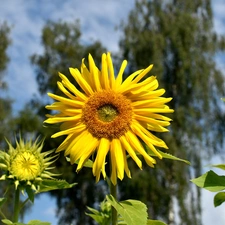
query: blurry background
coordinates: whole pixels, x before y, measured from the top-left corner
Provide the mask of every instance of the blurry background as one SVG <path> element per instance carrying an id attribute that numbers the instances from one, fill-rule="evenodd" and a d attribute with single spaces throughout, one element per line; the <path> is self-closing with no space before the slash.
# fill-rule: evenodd
<path id="1" fill-rule="evenodd" d="M 71 78 L 68 72 L 69 67 L 80 67 L 81 59 L 91 53 L 99 66 L 102 52 L 111 51 L 114 60 L 115 68 L 118 69 L 123 59 L 127 59 L 129 64 L 124 78 L 133 71 L 147 66 L 153 62 L 154 67 L 150 75 L 157 75 L 161 87 L 166 88 L 166 96 L 174 98 L 170 106 L 175 109 L 170 133 L 161 135 L 169 147 L 169 152 L 181 158 L 186 158 L 191 161 L 192 167 L 180 163 L 163 160 L 157 164 L 156 169 L 146 168 L 141 171 L 131 162 L 132 179 L 127 179 L 119 183 L 120 199 L 132 198 L 140 200 L 147 204 L 149 209 L 149 216 L 153 219 L 161 219 L 169 225 L 210 225 L 214 222 L 221 224 L 225 223 L 223 215 L 224 205 L 214 209 L 213 204 L 213 194 L 205 191 L 201 191 L 188 181 L 199 175 L 210 168 L 204 166 L 210 163 L 224 163 L 224 133 L 225 129 L 224 114 L 224 103 L 220 98 L 225 96 L 224 78 L 225 64 L 224 52 L 225 46 L 224 36 L 225 32 L 225 0 L 163 0 L 138 0 L 109 1 L 97 0 L 82 1 L 76 0 L 54 1 L 34 0 L 30 1 L 20 0 L 0 0 L 0 148 L 7 148 L 4 137 L 12 141 L 19 132 L 26 138 L 39 135 L 46 137 L 45 150 L 56 148 L 63 139 L 58 138 L 53 140 L 49 138 L 58 128 L 54 126 L 47 129 L 43 127 L 43 121 L 47 112 L 43 106 L 51 102 L 47 96 L 47 92 L 58 92 L 56 84 L 59 71 Z M 68 182 L 79 182 L 73 189 L 41 195 L 33 208 L 27 208 L 24 213 L 24 220 L 37 219 L 48 221 L 54 225 L 59 224 L 82 224 L 93 225 L 92 221 L 85 216 L 86 206 L 96 206 L 108 191 L 103 180 L 96 184 L 90 169 L 83 169 L 79 174 L 75 173 L 75 166 L 70 166 L 65 160 L 63 155 L 57 163 L 57 169 Z M 10 214 L 10 206 L 3 209 Z M 5 188 L 2 184 L 1 193 Z"/>

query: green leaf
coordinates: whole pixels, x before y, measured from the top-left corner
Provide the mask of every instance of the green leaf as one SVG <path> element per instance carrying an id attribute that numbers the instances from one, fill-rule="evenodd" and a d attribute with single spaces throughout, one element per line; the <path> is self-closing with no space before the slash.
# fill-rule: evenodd
<path id="1" fill-rule="evenodd" d="M 26 188 L 26 192 L 30 201 L 33 203 L 34 203 L 34 194 L 35 196 L 33 189 L 32 191 L 31 187 L 27 186 Z"/>
<path id="2" fill-rule="evenodd" d="M 47 222 L 45 222 L 38 220 L 30 220 L 27 225 L 51 225 L 51 223 Z"/>
<path id="3" fill-rule="evenodd" d="M 225 164 L 218 164 L 214 165 L 208 165 L 211 167 L 219 168 L 225 170 Z"/>
<path id="4" fill-rule="evenodd" d="M 70 188 L 74 187 L 77 183 L 68 184 L 70 183 L 68 183 L 64 180 L 43 180 L 40 184 L 40 188 L 37 193 L 46 192 L 53 190 L 64 189 Z"/>
<path id="5" fill-rule="evenodd" d="M 216 174 L 216 173 L 211 170 L 210 171 L 197 178 L 190 180 L 199 187 L 204 188 L 210 191 L 215 192 L 220 191 L 225 189 L 225 176 L 220 176 Z"/>
<path id="6" fill-rule="evenodd" d="M 221 100 L 225 101 L 225 98 L 221 98 Z"/>
<path id="7" fill-rule="evenodd" d="M 107 195 L 106 198 L 109 203 L 117 210 L 118 214 L 120 214 L 124 222 L 123 224 L 132 225 L 148 224 L 147 223 L 147 216 L 148 218 L 147 212 L 147 208 L 145 204 L 139 201 L 135 200 L 128 200 L 120 202 L 117 202 L 112 195 Z"/>
<path id="8" fill-rule="evenodd" d="M 5 224 L 9 225 L 7 224 L 13 224 L 13 222 L 7 219 L 2 219 L 1 221 Z"/>
<path id="9" fill-rule="evenodd" d="M 214 206 L 216 207 L 222 204 L 225 200 L 225 192 L 221 192 L 217 193 L 214 197 Z"/>
<path id="10" fill-rule="evenodd" d="M 82 166 L 92 168 L 93 166 L 93 161 L 89 159 L 84 163 L 84 165 Z M 66 159 L 69 163 L 70 162 L 70 158 L 68 157 L 66 157 Z M 78 160 L 74 163 L 78 164 L 79 162 L 79 160 Z"/>
<path id="11" fill-rule="evenodd" d="M 158 220 L 148 220 L 147 223 L 147 225 L 167 225 L 163 222 Z"/>
<path id="12" fill-rule="evenodd" d="M 180 161 L 185 163 L 189 165 L 192 164 L 187 160 L 185 160 L 172 155 L 172 154 L 161 152 L 163 151 L 157 150 L 162 156 L 164 158 L 172 160 Z M 154 154 L 150 149 L 148 152 L 148 154 L 151 156 L 156 156 L 155 152 Z"/>
<path id="13" fill-rule="evenodd" d="M 7 200 L 7 198 L 0 198 L 0 209 Z"/>

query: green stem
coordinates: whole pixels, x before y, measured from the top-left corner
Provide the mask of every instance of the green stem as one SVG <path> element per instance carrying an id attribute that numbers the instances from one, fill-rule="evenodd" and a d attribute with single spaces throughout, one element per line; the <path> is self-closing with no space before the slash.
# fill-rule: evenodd
<path id="1" fill-rule="evenodd" d="M 14 223 L 18 222 L 19 218 L 20 206 L 20 191 L 18 187 L 15 192 L 14 208 L 14 210 L 13 222 L 16 222 Z"/>
<path id="2" fill-rule="evenodd" d="M 117 199 L 117 185 L 113 185 L 113 184 L 110 179 L 110 192 L 112 196 L 113 196 L 116 201 Z M 111 208 L 112 214 L 112 225 L 117 225 L 117 213 L 116 209 L 112 206 Z"/>
<path id="3" fill-rule="evenodd" d="M 5 220 L 6 218 L 6 217 L 2 211 L 0 209 L 0 214 Z"/>

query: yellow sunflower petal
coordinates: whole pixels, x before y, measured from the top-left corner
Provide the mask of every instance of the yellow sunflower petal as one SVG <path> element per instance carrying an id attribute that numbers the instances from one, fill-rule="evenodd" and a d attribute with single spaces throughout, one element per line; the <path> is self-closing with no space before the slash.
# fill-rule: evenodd
<path id="1" fill-rule="evenodd" d="M 79 71 L 78 69 L 70 68 L 69 69 L 69 70 L 71 74 L 80 86 L 84 92 L 88 95 L 91 95 L 93 92 L 93 90 L 89 84 L 83 77 Z"/>
<path id="2" fill-rule="evenodd" d="M 114 90 L 115 88 L 115 78 L 114 69 L 110 53 L 107 53 L 107 59 L 109 70 L 109 80 L 111 88 L 112 89 Z"/>
<path id="3" fill-rule="evenodd" d="M 76 107 L 81 107 L 85 104 L 83 103 L 85 102 L 76 100 L 66 98 L 50 93 L 48 93 L 49 96 L 54 99 L 60 101 L 60 102 L 65 104 L 68 105 Z"/>
<path id="4" fill-rule="evenodd" d="M 132 83 L 136 83 L 140 81 L 152 68 L 154 66 L 152 64 L 150 65 L 145 69 L 137 76 L 132 80 Z"/>
<path id="5" fill-rule="evenodd" d="M 153 163 L 154 164 L 156 163 L 155 158 L 154 160 L 151 156 L 150 157 L 144 149 L 142 145 L 136 136 L 137 135 L 135 135 L 130 131 L 128 131 L 125 135 L 127 139 L 133 148 L 141 154 L 144 158 L 146 162 L 150 167 L 154 167 Z"/>
<path id="6" fill-rule="evenodd" d="M 94 138 L 93 138 L 89 145 L 86 145 L 86 149 L 84 149 L 84 151 L 81 156 L 76 170 L 77 172 L 82 168 L 84 164 L 95 151 L 99 143 L 98 139 Z"/>
<path id="7" fill-rule="evenodd" d="M 104 89 L 109 89 L 110 87 L 108 73 L 108 66 L 107 61 L 106 54 L 103 54 L 102 57 L 102 87 L 106 88 Z"/>
<path id="8" fill-rule="evenodd" d="M 111 143 L 111 150 L 114 154 L 114 156 L 116 161 L 116 165 L 118 176 L 118 177 L 121 181 L 124 177 L 124 157 L 122 148 L 121 143 L 119 139 L 113 139 Z"/>
<path id="9" fill-rule="evenodd" d="M 100 80 L 99 76 L 98 69 L 95 64 L 95 63 L 91 55 L 89 53 L 88 57 L 89 63 L 90 74 L 91 72 L 94 82 L 96 92 L 97 91 L 101 90 L 102 89 L 101 87 Z"/>
<path id="10" fill-rule="evenodd" d="M 128 153 L 131 157 L 136 163 L 141 170 L 142 168 L 142 163 L 141 161 L 137 156 L 134 149 L 132 148 L 128 141 L 125 137 L 126 136 L 122 136 L 121 135 L 120 140 L 124 148 Z"/>
<path id="11" fill-rule="evenodd" d="M 118 89 L 120 86 L 122 82 L 123 76 L 124 71 L 127 65 L 127 61 L 125 60 L 123 61 L 118 74 L 116 78 L 116 87 L 114 87 Z"/>
<path id="12" fill-rule="evenodd" d="M 97 155 L 95 161 L 93 165 L 93 173 L 96 177 L 96 181 L 99 181 L 100 177 L 100 174 L 102 170 L 105 165 L 105 158 L 109 150 L 110 145 L 110 141 L 109 140 L 105 138 L 101 138 L 100 141 L 98 148 Z"/>
<path id="13" fill-rule="evenodd" d="M 110 149 L 110 154 L 111 170 L 111 176 L 110 178 L 114 186 L 117 184 L 117 171 L 116 164 L 117 164 L 116 160 L 116 156 L 114 150 L 114 149 L 112 146 Z"/>
<path id="14" fill-rule="evenodd" d="M 71 133 L 79 133 L 85 130 L 86 128 L 87 127 L 83 124 L 81 124 L 79 125 L 66 130 L 63 130 L 52 135 L 51 137 L 54 138 L 64 135 L 67 135 Z"/>
<path id="15" fill-rule="evenodd" d="M 84 94 L 79 91 L 69 80 L 66 76 L 60 73 L 59 74 L 59 75 L 62 80 L 62 84 L 67 88 L 78 97 L 79 97 L 83 100 L 85 101 L 87 98 Z M 69 95 L 66 96 L 70 97 Z"/>
<path id="16" fill-rule="evenodd" d="M 144 69 L 140 70 L 139 70 L 133 73 L 126 78 L 126 79 L 121 85 L 118 89 L 118 92 L 120 92 L 124 94 L 127 94 L 125 93 L 129 92 L 130 87 L 133 87 L 133 84 L 131 83 L 134 77 L 141 73 L 143 70 Z"/>

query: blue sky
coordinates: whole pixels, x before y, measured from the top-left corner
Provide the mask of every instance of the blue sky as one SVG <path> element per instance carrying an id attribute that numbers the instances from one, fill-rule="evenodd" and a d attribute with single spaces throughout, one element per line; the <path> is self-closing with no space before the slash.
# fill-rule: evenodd
<path id="1" fill-rule="evenodd" d="M 0 22 L 5 21 L 12 27 L 11 34 L 12 44 L 8 50 L 10 61 L 8 68 L 5 74 L 5 79 L 8 84 L 8 89 L 5 95 L 11 97 L 14 101 L 13 108 L 15 112 L 23 108 L 23 105 L 30 99 L 32 95 L 37 94 L 37 87 L 34 70 L 30 63 L 29 56 L 35 53 L 42 53 L 43 49 L 41 45 L 41 31 L 47 20 L 57 21 L 61 19 L 65 21 L 73 21 L 79 18 L 82 32 L 82 41 L 86 43 L 92 40 L 100 40 L 111 52 L 115 52 L 119 51 L 118 42 L 120 36 L 120 32 L 115 30 L 115 27 L 120 24 L 120 21 L 126 18 L 129 12 L 134 6 L 134 0 L 53 0 L 1 0 L 0 11 Z M 40 219 L 52 222 L 52 225 L 56 225 L 56 220 L 54 216 L 55 210 L 55 201 L 44 195 L 37 200 L 35 206 L 26 218 L 25 216 L 26 221 L 30 219 Z M 213 208 L 213 198 L 214 194 L 203 190 L 203 225 L 210 225 L 216 221 L 217 224 L 225 224 L 225 219 L 222 215 L 225 210 L 225 204 L 217 208 Z M 220 34 L 225 34 L 225 0 L 213 0 L 214 24 L 216 32 Z M 218 66 L 225 72 L 225 67 L 224 58 L 219 57 L 217 60 Z"/>

